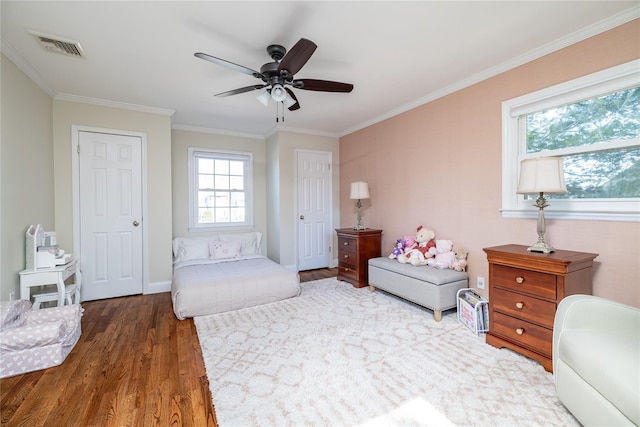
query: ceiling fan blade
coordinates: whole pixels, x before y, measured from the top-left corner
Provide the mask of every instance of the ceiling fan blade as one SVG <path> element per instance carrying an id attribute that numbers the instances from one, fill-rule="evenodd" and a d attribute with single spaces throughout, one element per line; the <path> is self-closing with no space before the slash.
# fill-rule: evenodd
<path id="1" fill-rule="evenodd" d="M 222 97 L 224 97 L 243 93 L 264 88 L 268 85 L 265 84 L 261 84 L 263 85 L 254 85 L 246 87 L 236 89 L 229 91 L 224 92 L 215 94 L 215 96 Z"/>
<path id="2" fill-rule="evenodd" d="M 305 38 L 301 38 L 286 54 L 279 64 L 278 69 L 278 74 L 286 70 L 291 77 L 298 72 L 306 63 L 312 55 L 317 47 L 315 43 Z"/>
<path id="3" fill-rule="evenodd" d="M 351 84 L 331 81 L 312 79 L 297 79 L 292 82 L 292 84 L 295 88 L 299 89 L 315 91 L 334 92 L 343 92 L 347 93 L 352 91 L 354 86 Z"/>
<path id="4" fill-rule="evenodd" d="M 300 109 L 300 105 L 297 98 L 294 93 L 294 92 L 289 89 L 290 88 L 285 88 L 285 89 L 289 95 L 295 102 L 295 103 L 288 108 L 290 111 L 294 111 Z"/>
<path id="5" fill-rule="evenodd" d="M 246 74 L 251 75 L 257 78 L 262 78 L 262 74 L 256 71 L 251 69 L 213 56 L 203 53 L 195 53 L 194 56 L 231 69 Z"/>

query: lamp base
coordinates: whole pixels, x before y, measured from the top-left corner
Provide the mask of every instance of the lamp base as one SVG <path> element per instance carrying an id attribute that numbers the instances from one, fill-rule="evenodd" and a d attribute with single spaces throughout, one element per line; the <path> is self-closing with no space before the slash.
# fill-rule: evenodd
<path id="1" fill-rule="evenodd" d="M 367 228 L 365 227 L 360 224 L 359 224 L 355 226 L 354 225 L 353 230 L 359 231 L 364 230 Z"/>
<path id="2" fill-rule="evenodd" d="M 555 249 L 547 244 L 546 242 L 542 241 L 543 242 L 538 241 L 538 242 L 531 246 L 531 247 L 527 248 L 527 251 L 534 252 L 538 252 L 547 254 L 555 251 Z"/>

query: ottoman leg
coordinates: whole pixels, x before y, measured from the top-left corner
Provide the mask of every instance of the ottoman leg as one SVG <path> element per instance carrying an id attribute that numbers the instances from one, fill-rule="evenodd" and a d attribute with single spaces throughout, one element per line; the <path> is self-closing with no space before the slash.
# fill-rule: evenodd
<path id="1" fill-rule="evenodd" d="M 442 311 L 438 310 L 434 310 L 434 318 L 436 322 L 440 322 L 442 318 Z"/>

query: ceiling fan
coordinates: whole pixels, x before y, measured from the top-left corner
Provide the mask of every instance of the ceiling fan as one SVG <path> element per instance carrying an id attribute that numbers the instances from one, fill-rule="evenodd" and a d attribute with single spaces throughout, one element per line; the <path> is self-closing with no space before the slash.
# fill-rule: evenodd
<path id="1" fill-rule="evenodd" d="M 262 80 L 263 84 L 257 84 L 215 94 L 215 96 L 224 97 L 267 88 L 261 95 L 257 98 L 266 106 L 270 98 L 278 102 L 282 102 L 292 111 L 299 109 L 300 105 L 294 93 L 287 85 L 297 89 L 328 92 L 342 92 L 347 93 L 353 90 L 352 84 L 316 79 L 295 79 L 294 76 L 308 61 L 317 47 L 315 43 L 302 37 L 288 52 L 283 46 L 274 44 L 267 47 L 267 52 L 274 61 L 262 65 L 259 72 L 241 65 L 203 53 L 194 53 L 196 57 L 203 59 Z"/>

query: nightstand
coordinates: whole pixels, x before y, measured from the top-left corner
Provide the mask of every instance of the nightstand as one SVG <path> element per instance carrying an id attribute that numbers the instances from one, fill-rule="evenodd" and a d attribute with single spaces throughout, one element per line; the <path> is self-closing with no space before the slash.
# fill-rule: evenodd
<path id="1" fill-rule="evenodd" d="M 599 254 L 560 250 L 547 254 L 526 251 L 528 246 L 511 244 L 502 246 L 484 248 L 489 262 L 489 303 L 490 329 L 486 337 L 486 342 L 498 348 L 505 347 L 531 358 L 541 363 L 547 371 L 552 372 L 552 353 L 553 327 L 556 309 L 560 301 L 570 294 L 592 294 L 592 271 L 593 261 Z"/>
<path id="2" fill-rule="evenodd" d="M 357 288 L 368 286 L 368 259 L 381 256 L 381 238 L 382 230 L 372 229 L 359 230 L 347 229 L 337 229 L 338 243 L 338 280 L 347 281 Z"/>

